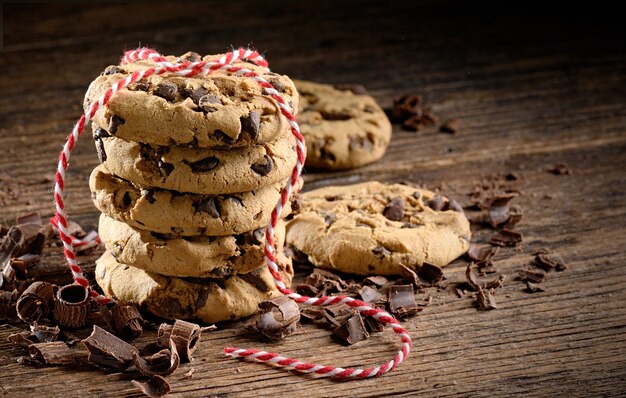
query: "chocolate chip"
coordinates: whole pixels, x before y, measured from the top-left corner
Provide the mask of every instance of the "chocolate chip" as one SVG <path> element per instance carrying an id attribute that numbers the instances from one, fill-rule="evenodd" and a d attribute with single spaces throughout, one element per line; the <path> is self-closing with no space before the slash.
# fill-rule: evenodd
<path id="1" fill-rule="evenodd" d="M 217 104 L 221 104 L 221 100 L 218 96 L 206 94 L 207 90 L 197 101 L 194 100 L 203 111 L 209 113 L 214 112 L 218 110 Z"/>
<path id="2" fill-rule="evenodd" d="M 128 89 L 132 91 L 139 91 L 148 92 L 150 88 L 150 84 L 145 80 L 140 80 L 132 85 L 128 86 Z"/>
<path id="3" fill-rule="evenodd" d="M 368 93 L 366 89 L 363 85 L 357 84 L 336 84 L 338 85 L 334 85 L 334 88 L 341 91 L 349 91 L 356 95 L 367 95 Z"/>
<path id="4" fill-rule="evenodd" d="M 142 189 L 141 191 L 141 195 L 146 198 L 146 199 L 150 204 L 154 204 L 156 200 L 154 196 L 155 194 L 155 190 L 153 189 Z"/>
<path id="5" fill-rule="evenodd" d="M 251 169 L 256 173 L 262 176 L 266 176 L 267 175 L 272 171 L 274 163 L 272 159 L 268 154 L 264 155 L 264 162 L 259 162 L 251 165 Z"/>
<path id="6" fill-rule="evenodd" d="M 260 228 L 256 229 L 252 232 L 253 242 L 255 244 L 259 244 L 263 242 L 263 239 L 265 235 L 265 228 Z"/>
<path id="7" fill-rule="evenodd" d="M 436 211 L 442 211 L 444 208 L 446 204 L 445 199 L 438 193 L 436 193 L 434 197 L 427 201 L 425 204 L 433 210 Z"/>
<path id="8" fill-rule="evenodd" d="M 404 216 L 404 201 L 401 197 L 396 197 L 389 202 L 385 207 L 383 211 L 383 215 L 388 219 L 394 221 L 401 221 Z"/>
<path id="9" fill-rule="evenodd" d="M 335 110 L 331 111 L 325 110 L 320 110 L 320 114 L 323 119 L 326 120 L 333 121 L 348 120 L 352 118 L 352 114 L 349 112 L 345 110 L 338 110 L 340 111 Z"/>
<path id="10" fill-rule="evenodd" d="M 451 134 L 455 134 L 460 131 L 461 127 L 461 123 L 459 119 L 455 118 L 454 119 L 450 119 L 445 122 L 440 128 L 440 132 Z"/>
<path id="11" fill-rule="evenodd" d="M 169 102 L 173 102 L 175 99 L 178 92 L 178 87 L 176 84 L 168 82 L 160 82 L 157 86 L 153 93 L 155 95 L 165 99 Z"/>
<path id="12" fill-rule="evenodd" d="M 162 175 L 167 176 L 171 174 L 174 169 L 174 165 L 169 163 L 167 163 L 159 159 L 157 162 L 157 166 L 158 166 L 160 170 Z"/>
<path id="13" fill-rule="evenodd" d="M 403 121 L 409 118 L 414 115 L 421 113 L 422 97 L 418 95 L 410 94 L 406 94 L 395 98 L 393 102 L 393 118 L 397 121 Z"/>
<path id="14" fill-rule="evenodd" d="M 250 284 L 254 285 L 256 289 L 262 292 L 266 292 L 270 291 L 270 287 L 267 283 L 261 276 L 261 269 L 258 269 L 251 272 L 243 274 L 239 274 L 239 277 Z"/>
<path id="15" fill-rule="evenodd" d="M 241 117 L 240 119 L 242 132 L 246 132 L 255 140 L 257 139 L 260 131 L 260 116 L 259 112 L 255 111 L 251 111 L 246 117 Z"/>
<path id="16" fill-rule="evenodd" d="M 219 202 L 217 198 L 213 196 L 209 196 L 200 201 L 201 202 L 194 203 L 194 205 L 196 212 L 203 212 L 208 214 L 214 218 L 219 218 L 220 216 L 221 210 Z"/>
<path id="17" fill-rule="evenodd" d="M 111 115 L 110 119 L 109 120 L 108 133 L 112 135 L 115 135 L 119 126 L 125 124 L 125 120 L 119 116 L 117 115 Z"/>
<path id="18" fill-rule="evenodd" d="M 356 150 L 360 150 L 371 151 L 373 146 L 371 141 L 370 139 L 359 136 L 350 136 L 349 139 L 349 149 L 353 151 Z"/>
<path id="19" fill-rule="evenodd" d="M 438 119 L 432 112 L 429 108 L 425 108 L 421 115 L 416 115 L 412 116 L 403 122 L 402 126 L 407 130 L 416 131 L 420 131 L 437 123 Z"/>
<path id="20" fill-rule="evenodd" d="M 372 253 L 378 256 L 383 257 L 388 256 L 392 253 L 387 249 L 379 246 L 372 249 Z"/>
<path id="21" fill-rule="evenodd" d="M 118 66 L 112 65 L 113 66 L 108 66 L 101 74 L 101 76 L 117 74 L 124 73 L 126 73 L 126 71 Z"/>
<path id="22" fill-rule="evenodd" d="M 327 213 L 325 214 L 324 215 L 324 222 L 328 225 L 330 226 L 331 225 L 336 221 L 337 217 L 334 213 Z"/>
<path id="23" fill-rule="evenodd" d="M 122 205 L 124 209 L 127 209 L 132 203 L 132 199 L 130 193 L 127 191 L 125 191 L 122 200 Z"/>
<path id="24" fill-rule="evenodd" d="M 340 339 L 346 343 L 350 345 L 354 344 L 365 339 L 369 338 L 369 334 L 365 326 L 365 324 L 361 315 L 359 312 L 355 312 L 337 328 L 335 329 L 334 334 Z"/>
<path id="25" fill-rule="evenodd" d="M 270 84 L 279 92 L 284 92 L 285 88 L 285 86 L 283 82 L 279 79 L 278 78 L 274 78 L 269 80 Z"/>
<path id="26" fill-rule="evenodd" d="M 103 141 L 99 138 L 96 138 L 95 141 L 98 159 L 99 159 L 100 163 L 104 163 L 107 159 L 107 156 Z"/>
<path id="27" fill-rule="evenodd" d="M 200 99 L 208 94 L 208 90 L 206 88 L 202 87 L 197 87 L 199 88 L 184 88 L 183 93 L 184 96 L 192 99 L 192 100 L 197 106 L 199 103 Z"/>
<path id="28" fill-rule="evenodd" d="M 394 285 L 390 287 L 388 294 L 388 299 L 390 310 L 394 315 L 401 318 L 410 316 L 416 314 L 419 310 L 419 309 L 415 300 L 414 290 L 412 285 Z"/>
<path id="29" fill-rule="evenodd" d="M 179 57 L 179 60 L 184 61 L 194 62 L 198 62 L 202 60 L 202 57 L 196 52 L 191 51 Z"/>
<path id="30" fill-rule="evenodd" d="M 217 129 L 213 133 L 214 136 L 219 140 L 223 142 L 227 145 L 231 145 L 236 141 L 231 137 L 229 136 L 221 130 Z"/>
<path id="31" fill-rule="evenodd" d="M 213 170 L 220 164 L 220 160 L 214 156 L 210 156 L 208 157 L 191 163 L 186 161 L 184 162 L 191 168 L 193 172 L 198 173 L 205 173 L 209 172 Z"/>

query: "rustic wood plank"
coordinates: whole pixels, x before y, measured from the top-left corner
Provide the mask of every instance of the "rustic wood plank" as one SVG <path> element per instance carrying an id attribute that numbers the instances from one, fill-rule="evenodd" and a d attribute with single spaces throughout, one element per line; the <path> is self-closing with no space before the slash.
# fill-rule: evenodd
<path id="1" fill-rule="evenodd" d="M 322 173 L 307 170 L 305 189 L 374 179 L 423 182 L 463 201 L 476 182 L 493 173 L 515 171 L 524 175 L 523 195 L 514 200 L 526 210 L 519 228 L 526 238 L 521 249 L 502 249 L 496 258 L 500 272 L 512 275 L 531 261 L 533 252 L 544 246 L 556 250 L 570 263 L 569 271 L 548 275 L 545 293 L 527 294 L 520 283 L 509 279 L 497 296 L 499 310 L 477 313 L 471 297 L 457 298 L 450 290 L 429 290 L 434 302 L 416 317 L 405 322 L 416 343 L 409 361 L 383 378 L 345 383 L 294 375 L 262 365 L 229 360 L 221 355 L 223 345 L 257 346 L 316 361 L 355 366 L 377 364 L 397 349 L 397 342 L 388 332 L 351 347 L 339 346 L 326 331 L 308 325 L 281 343 L 266 344 L 234 322 L 206 334 L 193 364 L 183 366 L 172 376 L 174 396 L 265 396 L 304 391 L 311 396 L 513 396 L 623 396 L 626 371 L 626 278 L 623 239 L 626 234 L 626 52 L 622 40 L 624 28 L 617 16 L 572 6 L 571 18 L 561 18 L 561 10 L 548 8 L 536 17 L 532 9 L 510 14 L 495 2 L 484 8 L 481 15 L 469 18 L 473 5 L 432 2 L 417 7 L 396 2 L 381 8 L 374 4 L 292 3 L 287 13 L 281 5 L 223 2 L 218 5 L 220 12 L 209 13 L 205 4 L 152 6 L 101 4 L 81 7 L 59 4 L 53 6 L 5 4 L 5 50 L 0 56 L 3 72 L 0 82 L 0 146 L 8 156 L 0 157 L 0 172 L 25 193 L 0 209 L 0 221 L 9 221 L 24 211 L 36 210 L 49 217 L 52 213 L 50 176 L 61 144 L 80 111 L 80 102 L 86 85 L 104 66 L 115 61 L 121 50 L 140 42 L 157 43 L 162 51 L 178 53 L 190 48 L 203 52 L 220 51 L 229 43 L 244 44 L 254 38 L 256 47 L 267 50 L 274 69 L 294 76 L 328 82 L 364 82 L 384 107 L 390 107 L 393 96 L 409 91 L 423 94 L 442 118 L 460 117 L 465 127 L 456 137 L 431 131 L 418 134 L 396 130 L 391 147 L 382 162 L 352 172 Z M 141 396 L 125 373 L 106 374 L 95 369 L 28 368 L 1 357 L 16 357 L 5 337 L 18 328 L 0 324 L 0 392 L 7 396 L 67 396 L 79 392 L 88 396 Z M 90 202 L 87 177 L 97 162 L 92 142 L 84 136 L 73 155 L 67 191 L 72 217 L 89 227 L 96 226 L 98 213 Z M 444 270 L 452 284 L 463 281 L 466 263 L 460 259 Z M 572 176 L 556 176 L 545 171 L 548 165 L 565 161 L 573 170 Z M 64 257 L 54 250 L 44 260 L 62 265 Z M 191 366 L 198 370 L 191 379 L 179 380 Z M 82 258 L 89 270 L 95 256 Z M 476 234 L 478 240 L 489 239 L 488 231 Z M 84 17 L 89 23 L 67 24 Z M 131 15 L 141 9 L 142 19 Z"/>

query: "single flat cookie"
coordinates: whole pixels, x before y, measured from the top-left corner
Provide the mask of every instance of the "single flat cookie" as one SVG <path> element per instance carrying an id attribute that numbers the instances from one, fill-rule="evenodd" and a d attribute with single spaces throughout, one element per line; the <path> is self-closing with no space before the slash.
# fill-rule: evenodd
<path id="1" fill-rule="evenodd" d="M 114 136 L 131 141 L 136 141 L 160 146 L 177 145 L 188 145 L 201 148 L 222 147 L 239 147 L 274 141 L 277 135 L 289 128 L 287 119 L 283 116 L 276 100 L 262 93 L 262 88 L 252 79 L 218 70 L 206 76 L 185 77 L 168 74 L 149 77 L 117 92 L 104 108 L 99 109 L 93 120 Z M 112 85 L 136 71 L 155 66 L 154 61 L 144 60 L 122 66 L 110 66 L 92 82 L 85 96 L 84 104 L 85 110 Z M 298 94 L 291 80 L 286 76 L 273 73 L 249 63 L 240 61 L 233 64 L 259 73 L 276 88 L 293 111 L 298 111 Z M 192 61 L 200 61 L 199 55 L 187 53 L 183 58 Z M 204 60 L 217 60 L 221 55 L 204 56 Z M 168 60 L 172 62 L 177 58 L 170 56 Z"/>
<path id="2" fill-rule="evenodd" d="M 336 170 L 356 168 L 379 160 L 384 154 L 390 141 L 392 129 L 389 121 L 384 112 L 372 97 L 366 94 L 355 94 L 349 90 L 339 90 L 332 86 L 304 81 L 294 80 L 300 95 L 300 109 L 297 119 L 306 142 L 307 150 L 306 166 Z"/>
<path id="3" fill-rule="evenodd" d="M 137 228 L 153 232 L 182 236 L 222 236 L 238 234 L 266 226 L 272 211 L 275 207 L 280 196 L 280 192 L 284 184 L 282 182 L 260 188 L 255 191 L 224 195 L 207 195 L 184 193 L 161 189 L 145 189 L 131 182 L 120 178 L 110 173 L 104 165 L 99 165 L 92 172 L 90 179 L 90 187 L 94 203 L 99 210 L 108 216 Z M 283 218 L 291 213 L 291 202 L 287 202 L 282 213 Z M 296 191 L 301 188 L 301 183 L 296 187 Z"/>
<path id="4" fill-rule="evenodd" d="M 276 288 L 272 277 L 265 266 L 249 273 L 233 275 L 224 279 L 209 279 L 168 277 L 148 272 L 120 263 L 107 251 L 96 262 L 96 280 L 107 296 L 115 299 L 124 304 L 137 304 L 154 315 L 169 319 L 199 319 L 207 323 L 237 319 L 258 313 L 258 303 L 277 297 L 281 294 Z M 293 272 L 290 260 L 280 254 L 278 263 L 283 267 L 282 275 L 286 284 L 290 285 Z"/>
<path id="5" fill-rule="evenodd" d="M 131 227 L 124 223 L 111 219 L 102 213 L 99 223 L 99 234 L 107 250 L 120 262 L 144 270 L 164 275 L 183 277 L 222 278 L 234 273 L 248 273 L 264 265 L 264 229 L 259 229 L 238 235 L 212 238 L 208 237 L 180 238 L 153 233 Z M 285 224 L 280 220 L 275 229 L 275 234 L 277 249 L 282 251 L 285 235 Z"/>
<path id="6" fill-rule="evenodd" d="M 304 253 L 315 266 L 355 274 L 400 275 L 402 265 L 415 269 L 425 263 L 441 266 L 446 265 L 468 250 L 471 233 L 469 223 L 459 205 L 429 191 L 399 184 L 384 184 L 377 182 L 367 182 L 349 186 L 337 186 L 322 188 L 303 194 L 299 212 L 287 224 L 287 244 Z M 438 210 L 434 210 L 427 205 L 431 205 Z"/>
<path id="7" fill-rule="evenodd" d="M 101 158 L 107 169 L 115 175 L 145 187 L 155 187 L 183 192 L 206 194 L 226 194 L 252 191 L 268 185 L 286 181 L 296 163 L 295 138 L 291 137 L 277 142 L 230 150 L 214 150 L 173 147 L 156 147 L 111 137 L 100 138 L 104 156 Z"/>

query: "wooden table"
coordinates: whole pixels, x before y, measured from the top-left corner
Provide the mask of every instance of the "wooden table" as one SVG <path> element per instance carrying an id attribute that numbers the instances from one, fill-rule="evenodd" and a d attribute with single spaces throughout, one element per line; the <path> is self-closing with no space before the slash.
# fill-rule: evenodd
<path id="1" fill-rule="evenodd" d="M 606 4 L 591 8 L 546 9 L 544 5 L 482 4 L 451 2 L 427 2 L 412 10 L 398 2 L 389 5 L 333 2 L 252 3 L 132 5 L 4 4 L 4 48 L 0 54 L 0 166 L 2 191 L 10 197 L 0 211 L 1 221 L 32 210 L 51 216 L 51 179 L 59 149 L 79 113 L 83 94 L 90 81 L 107 65 L 116 63 L 123 49 L 154 44 L 161 52 L 179 54 L 191 49 L 206 54 L 249 43 L 266 52 L 274 70 L 296 77 L 334 83 L 364 83 L 384 108 L 389 108 L 393 97 L 405 92 L 422 94 L 442 120 L 456 116 L 465 126 L 458 135 L 442 134 L 433 129 L 418 133 L 401 131 L 396 125 L 390 149 L 382 161 L 355 171 L 335 173 L 306 173 L 306 188 L 370 180 L 415 181 L 467 202 L 467 194 L 481 178 L 495 173 L 518 172 L 524 177 L 523 195 L 516 199 L 526 213 L 518 228 L 526 237 L 521 248 L 502 250 L 496 260 L 500 272 L 512 275 L 531 261 L 535 250 L 546 246 L 560 253 L 570 265 L 568 271 L 549 275 L 543 293 L 528 294 L 512 276 L 497 295 L 499 309 L 478 313 L 471 297 L 457 298 L 450 289 L 432 292 L 433 303 L 405 324 L 416 343 L 407 363 L 382 378 L 344 383 L 295 375 L 265 366 L 224 359 L 220 349 L 225 345 L 257 346 L 317 362 L 345 365 L 374 365 L 389 357 L 399 345 L 389 332 L 347 348 L 334 342 L 328 331 L 307 325 L 290 338 L 275 344 L 262 343 L 252 334 L 228 325 L 205 335 L 195 362 L 182 367 L 172 376 L 174 396 L 265 396 L 295 393 L 310 396 L 555 396 L 616 396 L 626 394 L 626 75 L 625 29 L 617 11 Z M 140 396 L 126 375 L 89 369 L 29 368 L 6 358 L 0 362 L 0 395 L 14 397 L 67 396 Z M 98 160 L 87 136 L 79 144 L 72 161 L 68 189 L 71 216 L 86 226 L 95 226 L 98 214 L 91 202 L 86 179 Z M 466 262 L 460 259 L 444 270 L 451 283 L 463 280 Z M 0 357 L 13 355 L 5 338 L 18 328 L 0 324 Z M 556 163 L 567 163 L 572 175 L 553 175 L 545 170 Z M 62 263 L 62 256 L 52 252 L 45 260 Z M 190 380 L 180 379 L 193 366 L 197 371 Z M 11 198 L 10 186 L 17 186 L 23 194 Z"/>

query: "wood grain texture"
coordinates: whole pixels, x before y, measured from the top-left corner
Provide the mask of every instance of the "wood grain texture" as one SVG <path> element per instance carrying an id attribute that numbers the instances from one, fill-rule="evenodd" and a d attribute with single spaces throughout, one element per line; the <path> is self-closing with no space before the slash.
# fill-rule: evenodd
<path id="1" fill-rule="evenodd" d="M 0 54 L 0 149 L 0 185 L 5 192 L 14 183 L 23 193 L 0 208 L 0 221 L 9 221 L 17 214 L 36 209 L 46 216 L 52 215 L 51 179 L 59 149 L 79 114 L 82 97 L 89 82 L 107 65 L 116 62 L 122 50 L 142 44 L 155 46 L 164 53 L 182 53 L 190 49 L 209 54 L 249 43 L 266 52 L 274 70 L 299 78 L 335 83 L 364 83 L 384 108 L 390 107 L 393 97 L 404 92 L 422 93 L 442 120 L 456 116 L 464 123 L 462 132 L 454 136 L 431 130 L 418 134 L 395 129 L 392 143 L 383 161 L 355 171 L 332 173 L 305 173 L 305 189 L 370 180 L 419 182 L 467 202 L 467 194 L 481 178 L 499 172 L 519 171 L 524 177 L 523 195 L 514 200 L 526 211 L 518 229 L 526 236 L 522 248 L 501 250 L 495 259 L 500 272 L 511 275 L 531 262 L 534 251 L 546 246 L 560 253 L 571 266 L 566 272 L 548 275 L 545 293 L 529 294 L 511 277 L 497 295 L 499 310 L 477 313 L 470 297 L 456 298 L 451 289 L 428 291 L 434 303 L 405 323 L 416 344 L 407 363 L 382 378 L 344 383 L 292 374 L 265 366 L 225 359 L 220 352 L 224 345 L 256 346 L 309 360 L 348 366 L 375 365 L 397 350 L 397 340 L 388 332 L 351 347 L 339 346 L 326 331 L 307 325 L 285 341 L 271 345 L 231 323 L 205 335 L 193 363 L 182 367 L 172 376 L 174 396 L 266 396 L 305 392 L 309 396 L 571 396 L 622 396 L 626 394 L 626 128 L 626 51 L 623 22 L 608 3 L 589 9 L 569 5 L 567 11 L 522 4 L 514 13 L 499 3 L 425 2 L 418 6 L 355 2 L 225 3 L 134 5 L 4 4 L 4 48 Z M 141 396 L 124 373 L 107 374 L 93 369 L 31 368 L 17 364 L 7 336 L 18 328 L 0 324 L 0 396 L 83 396 L 109 397 Z M 90 201 L 87 179 L 97 160 L 92 142 L 86 137 L 80 141 L 72 158 L 67 189 L 71 217 L 88 227 L 96 226 L 98 213 Z M 460 259 L 444 270 L 451 283 L 463 281 L 466 263 Z M 563 161 L 574 171 L 571 176 L 556 176 L 545 171 L 549 166 Z M 44 260 L 62 265 L 62 256 L 53 250 Z M 190 380 L 181 378 L 192 366 L 197 370 Z M 489 234 L 478 233 L 477 240 L 488 240 Z M 94 258 L 82 259 L 89 269 Z"/>

